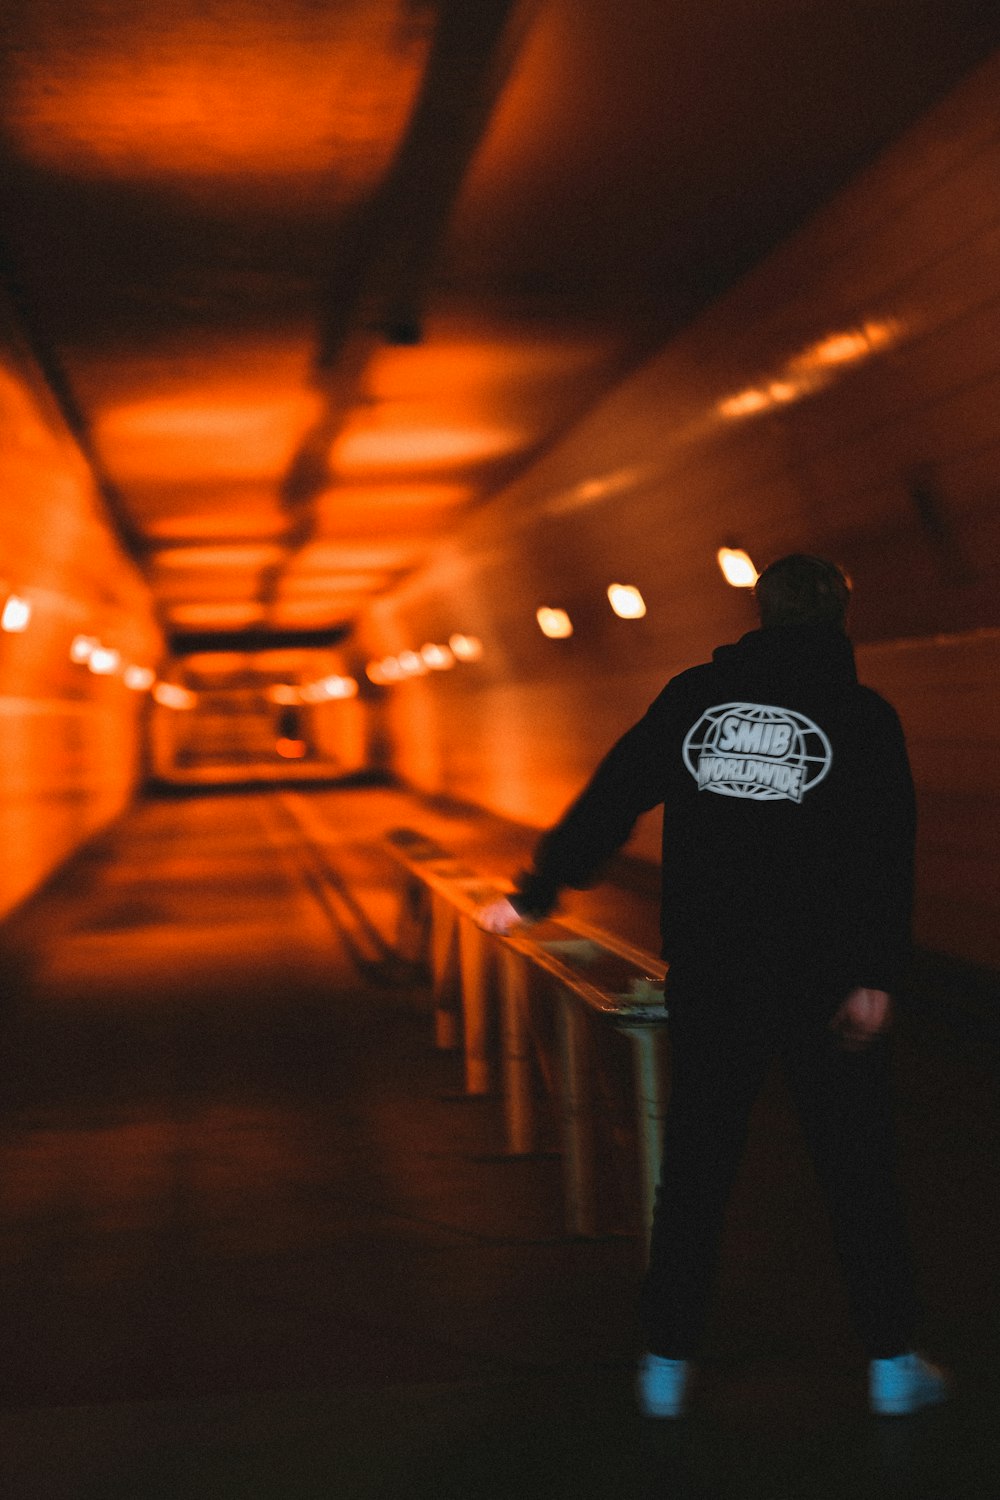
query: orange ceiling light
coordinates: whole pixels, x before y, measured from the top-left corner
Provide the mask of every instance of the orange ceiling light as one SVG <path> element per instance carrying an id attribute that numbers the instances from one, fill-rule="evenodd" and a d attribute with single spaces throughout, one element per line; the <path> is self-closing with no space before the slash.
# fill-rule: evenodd
<path id="1" fill-rule="evenodd" d="M 193 400 L 188 396 L 147 401 L 109 409 L 97 420 L 96 437 L 104 457 L 118 475 L 134 479 L 185 480 L 237 480 L 281 473 L 300 434 L 319 413 L 319 397 L 315 392 L 300 391 L 276 398 L 213 399 Z"/>
<path id="2" fill-rule="evenodd" d="M 367 390 L 378 401 L 418 400 L 426 391 L 453 392 L 464 398 L 471 392 L 488 397 L 494 389 L 505 389 L 513 379 L 523 385 L 544 383 L 584 372 L 608 354 L 609 339 L 540 336 L 537 329 L 527 331 L 522 337 L 483 329 L 480 337 L 437 336 L 433 327 L 425 331 L 425 342 L 413 348 L 388 348 L 377 351 L 366 377 Z"/>
<path id="3" fill-rule="evenodd" d="M 154 505 L 161 513 L 149 515 L 144 524 L 144 530 L 154 543 L 251 536 L 262 542 L 280 537 L 288 529 L 288 517 L 276 501 L 273 485 L 210 485 L 205 487 L 204 508 L 196 511 L 178 508 L 178 498 L 186 508 L 199 493 L 199 486 L 186 483 L 179 498 L 169 489 L 166 498 L 171 504 L 167 510 L 163 491 L 155 487 L 147 502 L 151 509 Z"/>
<path id="4" fill-rule="evenodd" d="M 32 614 L 32 607 L 30 602 L 21 595 L 10 594 L 5 601 L 0 618 L 0 629 L 7 633 L 23 633 L 27 628 L 30 622 Z"/>
<path id="5" fill-rule="evenodd" d="M 565 639 L 573 635 L 573 626 L 569 614 L 564 609 L 542 606 L 536 612 L 536 620 L 543 634 L 550 639 Z"/>
<path id="6" fill-rule="evenodd" d="M 753 561 L 745 550 L 736 548 L 723 547 L 717 550 L 717 561 L 725 579 L 731 586 L 739 588 L 753 588 L 759 575 Z"/>
<path id="7" fill-rule="evenodd" d="M 448 644 L 456 660 L 463 662 L 472 662 L 480 660 L 483 654 L 483 643 L 478 637 L 467 635 L 463 633 L 455 633 L 450 636 Z"/>
<path id="8" fill-rule="evenodd" d="M 444 419 L 432 410 L 424 412 L 388 402 L 385 407 L 352 422 L 332 447 L 331 462 L 335 470 L 344 473 L 401 469 L 432 470 L 469 467 L 502 458 L 522 447 L 528 438 L 524 432 L 471 421 Z"/>
<path id="9" fill-rule="evenodd" d="M 217 546 L 195 546 L 158 549 L 155 556 L 156 567 L 174 570 L 193 569 L 259 569 L 278 563 L 284 555 L 283 549 L 277 545 L 252 543 Z"/>
<path id="10" fill-rule="evenodd" d="M 824 388 L 836 375 L 839 368 L 862 362 L 897 342 L 905 330 L 897 319 L 869 320 L 853 328 L 830 334 L 791 358 L 781 373 L 757 386 L 749 388 L 727 397 L 718 403 L 717 411 L 728 419 L 746 418 L 790 403 Z"/>
<path id="11" fill-rule="evenodd" d="M 639 589 L 635 586 L 613 583 L 606 589 L 609 602 L 615 614 L 624 619 L 633 619 L 642 618 L 646 613 L 646 604 Z"/>
<path id="12" fill-rule="evenodd" d="M 152 688 L 152 695 L 156 702 L 162 706 L 173 709 L 182 710 L 193 708 L 197 700 L 195 694 L 176 684 L 158 680 Z"/>
<path id="13" fill-rule="evenodd" d="M 89 178 L 177 180 L 262 179 L 331 171 L 330 184 L 340 201 L 351 201 L 373 184 L 387 167 L 410 112 L 426 59 L 428 38 L 401 0 L 368 0 L 364 6 L 312 6 L 279 13 L 246 0 L 207 7 L 198 0 L 176 0 L 168 7 L 118 6 L 64 5 L 60 29 L 21 23 L 5 119 L 24 157 L 42 167 Z"/>
<path id="14" fill-rule="evenodd" d="M 260 606 L 254 601 L 234 601 L 207 603 L 175 604 L 169 610 L 172 625 L 198 628 L 238 628 L 259 623 L 261 616 Z"/>
<path id="15" fill-rule="evenodd" d="M 890 319 L 883 321 L 870 320 L 858 327 L 828 335 L 798 357 L 796 363 L 804 368 L 829 367 L 853 363 L 867 358 L 895 341 L 899 336 L 901 329 L 898 321 Z"/>

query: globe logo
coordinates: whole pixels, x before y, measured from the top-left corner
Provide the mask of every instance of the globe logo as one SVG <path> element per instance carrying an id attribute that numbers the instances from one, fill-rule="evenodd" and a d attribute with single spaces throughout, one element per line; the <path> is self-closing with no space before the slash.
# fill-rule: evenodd
<path id="1" fill-rule="evenodd" d="M 700 790 L 727 796 L 760 801 L 788 800 L 800 804 L 805 794 L 826 776 L 832 763 L 832 747 L 825 733 L 807 717 L 784 707 L 738 702 L 710 707 L 691 728 L 683 741 L 683 759 Z"/>

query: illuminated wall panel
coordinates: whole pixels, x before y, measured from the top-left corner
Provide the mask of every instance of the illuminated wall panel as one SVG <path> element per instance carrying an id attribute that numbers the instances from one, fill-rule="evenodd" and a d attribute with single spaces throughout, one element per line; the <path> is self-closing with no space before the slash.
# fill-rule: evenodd
<path id="1" fill-rule="evenodd" d="M 1000 400 L 1000 149 L 995 114 L 1000 58 L 996 58 L 914 128 L 805 227 L 605 400 L 499 498 L 469 521 L 439 561 L 368 612 L 358 647 L 374 658 L 466 630 L 482 636 L 485 655 L 475 666 L 385 690 L 385 756 L 405 778 L 541 827 L 559 814 L 615 737 L 643 710 L 667 677 L 755 625 L 749 593 L 725 584 L 715 558 L 720 546 L 744 547 L 759 566 L 792 549 L 831 555 L 847 568 L 857 589 L 853 626 L 862 674 L 897 705 L 910 739 L 920 805 L 918 934 L 928 947 L 1000 966 L 1000 745 L 996 685 L 1000 678 L 1000 429 L 995 418 Z M 622 579 L 641 590 L 646 616 L 620 620 L 608 606 L 607 588 Z M 540 606 L 563 608 L 574 622 L 571 638 L 546 640 L 535 621 Z M 657 830 L 648 819 L 632 849 L 653 857 Z"/>
<path id="2" fill-rule="evenodd" d="M 24 349 L 9 311 L 0 303 L 0 485 L 5 502 L 0 507 L 0 587 L 30 601 L 30 619 L 21 633 L 0 632 L 0 845 L 6 853 L 0 868 L 0 914 L 9 910 L 84 839 L 118 813 L 129 800 L 141 769 L 140 725 L 146 695 L 127 689 L 120 674 L 102 678 L 69 658 L 70 646 L 75 636 L 92 632 L 130 664 L 155 665 L 161 648 L 144 583 L 118 546 L 96 496 L 90 473 Z"/>

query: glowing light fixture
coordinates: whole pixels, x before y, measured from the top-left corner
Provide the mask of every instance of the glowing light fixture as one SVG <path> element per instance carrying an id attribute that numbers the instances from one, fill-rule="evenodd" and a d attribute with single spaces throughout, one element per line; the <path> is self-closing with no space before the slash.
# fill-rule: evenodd
<path id="1" fill-rule="evenodd" d="M 433 670 L 447 670 L 455 665 L 455 656 L 450 647 L 429 643 L 423 646 L 420 653 L 427 666 Z"/>
<path id="2" fill-rule="evenodd" d="M 741 549 L 722 547 L 717 551 L 717 559 L 721 570 L 727 582 L 733 587 L 752 588 L 757 581 L 758 573 L 749 555 Z"/>
<path id="3" fill-rule="evenodd" d="M 21 596 L 14 594 L 10 594 L 5 603 L 0 619 L 0 628 L 7 633 L 21 633 L 26 630 L 31 618 L 31 604 Z"/>
<path id="4" fill-rule="evenodd" d="M 524 444 L 524 434 L 503 429 L 402 424 L 397 427 L 386 425 L 348 431 L 336 441 L 331 457 L 334 467 L 341 471 L 365 469 L 390 470 L 402 467 L 432 469 L 480 463 L 505 456 Z"/>
<path id="5" fill-rule="evenodd" d="M 478 637 L 458 633 L 451 635 L 448 645 L 457 661 L 470 662 L 481 659 L 483 652 L 483 646 L 481 641 Z"/>
<path id="6" fill-rule="evenodd" d="M 277 740 L 275 748 L 278 755 L 286 759 L 299 759 L 305 757 L 308 748 L 304 740 L 282 737 Z"/>
<path id="7" fill-rule="evenodd" d="M 79 634 L 73 640 L 70 647 L 70 660 L 77 664 L 85 664 L 89 659 L 91 652 L 100 644 L 94 636 Z"/>
<path id="8" fill-rule="evenodd" d="M 152 695 L 156 702 L 162 706 L 174 709 L 181 710 L 193 708 L 196 702 L 195 694 L 180 686 L 172 683 L 157 681 L 152 690 Z"/>
<path id="9" fill-rule="evenodd" d="M 97 645 L 90 652 L 87 663 L 90 671 L 96 675 L 105 676 L 114 675 L 119 669 L 121 665 L 121 653 L 115 649 Z"/>
<path id="10" fill-rule="evenodd" d="M 300 690 L 300 696 L 304 702 L 317 703 L 329 700 L 346 700 L 357 695 L 358 685 L 355 679 L 334 674 L 310 684 Z"/>
<path id="11" fill-rule="evenodd" d="M 398 666 L 402 676 L 413 676 L 426 675 L 429 669 L 421 655 L 414 651 L 408 650 L 401 653 L 398 658 Z"/>
<path id="12" fill-rule="evenodd" d="M 123 679 L 126 687 L 134 691 L 146 691 L 151 688 L 155 680 L 155 674 L 152 669 L 135 665 L 130 665 L 125 668 Z"/>
<path id="13" fill-rule="evenodd" d="M 756 389 L 749 389 L 722 401 L 719 406 L 719 411 L 726 417 L 735 418 L 755 413 L 765 409 L 770 405 L 769 397 L 764 391 Z"/>
<path id="14" fill-rule="evenodd" d="M 640 592 L 635 586 L 612 583 L 607 590 L 609 601 L 615 614 L 624 619 L 635 619 L 643 617 L 646 613 L 646 605 Z"/>
<path id="15" fill-rule="evenodd" d="M 296 705 L 301 701 L 299 689 L 295 685 L 279 683 L 268 687 L 266 695 L 269 700 L 274 703 L 287 706 Z"/>
<path id="16" fill-rule="evenodd" d="M 545 636 L 552 639 L 565 639 L 573 634 L 573 626 L 567 611 L 558 608 L 540 607 L 536 612 L 536 618 L 540 629 Z"/>

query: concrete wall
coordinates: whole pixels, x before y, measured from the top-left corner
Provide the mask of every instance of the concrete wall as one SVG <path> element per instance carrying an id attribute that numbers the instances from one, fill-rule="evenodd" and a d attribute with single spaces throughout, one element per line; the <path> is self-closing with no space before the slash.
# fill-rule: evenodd
<path id="1" fill-rule="evenodd" d="M 77 634 L 94 634 L 135 665 L 155 666 L 161 645 L 143 580 L 119 548 L 94 489 L 91 473 L 62 420 L 21 339 L 10 309 L 0 303 L 0 604 L 12 593 L 29 601 L 32 616 L 23 634 L 0 633 L 0 914 L 7 912 L 82 841 L 116 814 L 130 798 L 140 769 L 139 722 L 145 710 L 144 696 L 127 689 L 120 674 L 103 678 L 70 661 L 69 646 Z"/>
<path id="2" fill-rule="evenodd" d="M 721 544 L 744 546 L 760 565 L 789 550 L 834 556 L 851 573 L 856 593 L 853 627 L 863 676 L 896 703 L 910 737 L 921 807 L 919 937 L 937 950 L 1000 966 L 1000 899 L 995 852 L 1000 842 L 1000 563 L 1000 118 L 1000 58 L 996 58 L 900 141 L 790 241 L 633 376 L 459 534 L 436 563 L 370 612 L 356 640 L 363 656 L 394 652 L 465 630 L 483 638 L 484 659 L 386 692 L 384 728 L 388 757 L 404 779 L 542 826 L 558 814 L 606 749 L 671 675 L 754 624 L 750 599 L 725 584 L 714 559 Z M 605 587 L 614 581 L 638 585 L 649 608 L 643 620 L 621 621 L 608 609 Z M 569 610 L 576 633 L 562 642 L 543 639 L 533 617 L 543 603 Z M 655 854 L 655 829 L 637 833 L 635 851 Z"/>

